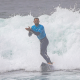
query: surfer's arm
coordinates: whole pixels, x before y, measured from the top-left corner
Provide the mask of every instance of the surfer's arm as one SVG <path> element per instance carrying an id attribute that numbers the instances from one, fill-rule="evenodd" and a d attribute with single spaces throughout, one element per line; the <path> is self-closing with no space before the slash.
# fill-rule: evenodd
<path id="1" fill-rule="evenodd" d="M 28 34 L 29 37 L 33 35 L 31 34 L 33 34 L 30 30 Z"/>
<path id="2" fill-rule="evenodd" d="M 30 31 L 36 35 L 38 36 L 39 34 L 40 36 L 40 32 L 36 32 L 31 29 Z"/>
<path id="3" fill-rule="evenodd" d="M 30 31 L 31 29 L 28 25 L 28 28 L 24 28 L 28 31 L 29 31 L 28 35 L 29 37 L 32 36 L 33 32 L 32 34 L 32 31 Z"/>

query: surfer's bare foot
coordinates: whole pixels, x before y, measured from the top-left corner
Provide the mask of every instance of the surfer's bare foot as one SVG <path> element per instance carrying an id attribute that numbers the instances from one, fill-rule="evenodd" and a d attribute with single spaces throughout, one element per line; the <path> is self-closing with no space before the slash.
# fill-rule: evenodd
<path id="1" fill-rule="evenodd" d="M 50 63 L 50 61 L 48 64 L 54 64 L 52 62 Z"/>

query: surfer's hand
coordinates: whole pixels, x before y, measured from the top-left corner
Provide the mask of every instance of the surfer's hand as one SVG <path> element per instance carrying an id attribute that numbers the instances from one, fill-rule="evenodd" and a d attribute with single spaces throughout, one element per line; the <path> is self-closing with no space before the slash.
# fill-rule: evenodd
<path id="1" fill-rule="evenodd" d="M 29 31 L 31 30 L 31 29 L 28 25 L 28 28 L 24 28 Z"/>

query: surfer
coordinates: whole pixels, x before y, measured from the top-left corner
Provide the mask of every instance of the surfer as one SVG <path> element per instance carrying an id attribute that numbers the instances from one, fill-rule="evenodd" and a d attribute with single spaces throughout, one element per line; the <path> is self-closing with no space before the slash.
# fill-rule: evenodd
<path id="1" fill-rule="evenodd" d="M 29 34 L 27 35 L 32 36 L 30 35 L 35 34 L 38 38 L 40 41 L 40 53 L 47 62 L 49 64 L 53 64 L 50 59 L 48 55 L 47 54 L 47 47 L 49 43 L 48 38 L 47 40 L 46 34 L 44 28 L 44 26 L 40 24 L 39 23 L 39 18 L 34 18 L 34 24 L 36 25 L 34 25 L 30 28 L 31 27 L 25 28 L 28 32 L 29 30 Z"/>

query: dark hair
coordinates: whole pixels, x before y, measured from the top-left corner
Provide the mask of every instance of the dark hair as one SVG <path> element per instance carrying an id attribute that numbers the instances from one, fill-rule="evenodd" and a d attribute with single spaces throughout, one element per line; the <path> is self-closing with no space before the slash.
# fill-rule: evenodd
<path id="1" fill-rule="evenodd" d="M 34 20 L 37 19 L 39 20 L 39 18 L 34 18 Z"/>

